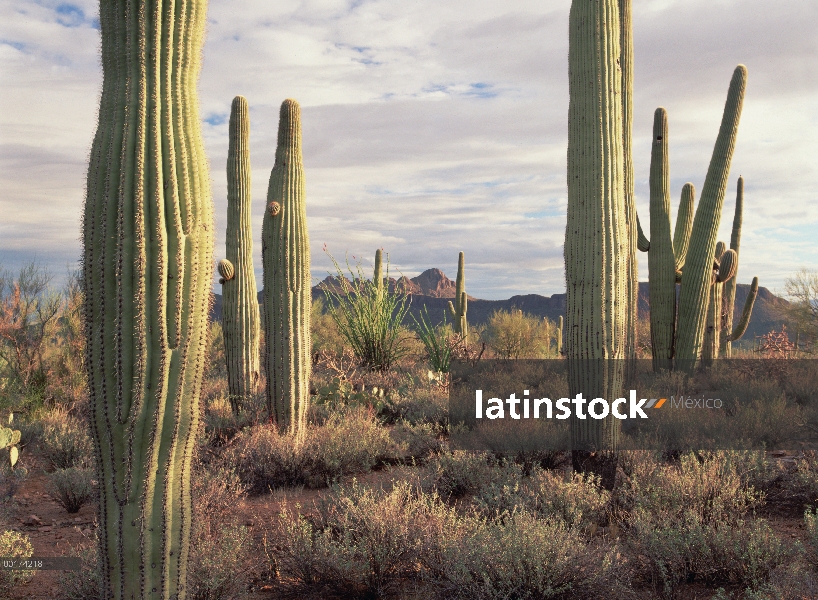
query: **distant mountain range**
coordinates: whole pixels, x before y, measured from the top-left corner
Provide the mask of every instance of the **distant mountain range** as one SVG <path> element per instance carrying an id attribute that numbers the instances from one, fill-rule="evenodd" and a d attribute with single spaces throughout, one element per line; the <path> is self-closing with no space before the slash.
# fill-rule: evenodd
<path id="1" fill-rule="evenodd" d="M 407 291 L 411 302 L 409 312 L 417 318 L 425 305 L 433 320 L 442 321 L 449 300 L 455 297 L 455 282 L 450 279 L 439 269 L 431 268 L 413 278 L 402 277 L 398 279 L 390 278 L 389 284 L 391 289 L 398 287 Z M 554 321 L 564 314 L 566 302 L 566 293 L 547 296 L 535 294 L 517 295 L 505 300 L 486 300 L 469 297 L 467 317 L 471 324 L 485 324 L 495 311 L 517 309 L 533 316 L 546 317 Z M 754 336 L 766 334 L 773 329 L 779 329 L 784 321 L 780 310 L 788 304 L 787 300 L 774 295 L 766 288 L 760 286 L 749 327 L 741 341 L 742 345 L 751 344 Z M 749 283 L 737 285 L 734 322 L 738 320 L 750 287 Z M 639 312 L 646 317 L 649 313 L 648 282 L 641 282 L 639 286 Z M 312 289 L 313 299 L 325 299 L 321 286 L 337 287 L 339 279 L 329 276 Z M 216 320 L 221 318 L 222 297 L 214 293 L 214 301 L 210 317 Z M 258 292 L 260 302 L 262 292 Z M 446 319 L 452 321 L 447 314 Z"/>

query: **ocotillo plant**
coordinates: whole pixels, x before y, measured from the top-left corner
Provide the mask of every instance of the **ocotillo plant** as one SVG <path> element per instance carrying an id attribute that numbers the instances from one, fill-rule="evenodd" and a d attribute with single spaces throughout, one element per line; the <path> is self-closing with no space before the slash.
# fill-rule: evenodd
<path id="1" fill-rule="evenodd" d="M 757 283 L 755 293 L 752 292 L 747 296 L 742 314 L 742 323 L 744 319 L 744 313 L 747 313 L 747 321 L 743 328 L 739 327 L 733 330 L 737 276 L 725 283 L 723 294 L 723 300 L 720 341 L 720 354 L 729 358 L 732 353 L 732 342 L 741 338 L 745 333 L 757 292 Z M 730 249 L 734 250 L 738 260 L 739 256 L 741 232 L 743 216 L 744 190 L 744 178 L 740 176 L 737 183 L 737 193 L 733 224 L 731 236 Z"/>
<path id="2" fill-rule="evenodd" d="M 266 346 L 264 361 L 267 380 L 267 401 L 269 414 L 281 428 L 296 436 L 302 435 L 306 425 L 311 367 L 310 312 L 311 304 L 310 252 L 306 218 L 304 174 L 302 156 L 300 106 L 295 100 L 287 99 L 281 104 L 275 163 L 271 173 L 262 232 L 262 244 L 264 291 L 264 319 Z"/>
<path id="3" fill-rule="evenodd" d="M 229 140 L 227 164 L 227 205 L 226 260 L 219 264 L 223 296 L 222 323 L 230 403 L 234 414 L 238 414 L 242 404 L 256 394 L 260 377 L 259 354 L 260 319 L 255 276 L 252 257 L 253 253 L 251 214 L 251 171 L 249 145 L 249 110 L 247 100 L 241 96 L 236 96 L 232 102 L 229 126 Z M 230 273 L 223 272 L 224 262 L 230 264 Z"/>
<path id="4" fill-rule="evenodd" d="M 99 560 L 104 598 L 185 598 L 191 509 L 190 475 L 199 418 L 199 401 L 213 265 L 213 214 L 208 168 L 202 141 L 196 89 L 206 18 L 206 0 L 179 0 L 174 3 L 140 0 L 129 3 L 100 1 L 100 17 L 103 78 L 98 125 L 91 149 L 84 214 L 83 237 L 85 358 L 99 486 L 98 519 Z"/>
<path id="5" fill-rule="evenodd" d="M 564 320 L 562 315 L 560 315 L 558 321 L 556 336 L 557 350 L 557 355 L 563 355 L 563 326 Z"/>
<path id="6" fill-rule="evenodd" d="M 700 358 L 712 277 L 712 264 L 731 161 L 735 145 L 747 79 L 747 68 L 740 64 L 735 70 L 729 88 L 721 125 L 702 190 L 692 229 L 690 242 L 685 262 L 680 291 L 676 349 L 676 362 L 685 370 L 692 370 Z"/>
<path id="7" fill-rule="evenodd" d="M 626 329 L 628 322 L 628 264 L 631 242 L 626 214 L 623 174 L 623 131 L 621 92 L 619 7 L 616 0 L 596 0 L 592 2 L 574 0 L 569 13 L 569 101 L 567 170 L 568 194 L 565 258 L 567 296 L 565 350 L 569 363 L 569 394 L 583 393 L 591 397 L 616 398 L 622 393 L 624 360 L 627 356 Z M 573 419 L 571 423 L 572 448 L 576 451 L 615 450 L 619 436 L 619 422 L 613 418 L 601 419 Z"/>
<path id="8" fill-rule="evenodd" d="M 458 267 L 456 282 L 456 293 L 454 302 L 448 301 L 448 310 L 453 319 L 453 331 L 461 335 L 464 341 L 467 340 L 468 333 L 467 312 L 467 295 L 465 289 L 465 283 L 464 264 L 465 266 L 464 252 L 459 252 Z"/>

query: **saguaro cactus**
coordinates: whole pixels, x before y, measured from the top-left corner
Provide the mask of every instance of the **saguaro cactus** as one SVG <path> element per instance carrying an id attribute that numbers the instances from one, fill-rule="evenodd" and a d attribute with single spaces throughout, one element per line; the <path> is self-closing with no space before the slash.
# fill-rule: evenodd
<path id="1" fill-rule="evenodd" d="M 654 370 L 672 369 L 675 338 L 676 296 L 675 258 L 673 244 L 670 231 L 670 205 L 667 113 L 664 108 L 657 108 L 654 115 L 653 135 L 649 182 L 650 186 L 650 229 L 651 233 L 650 248 L 648 253 L 651 338 Z"/>
<path id="2" fill-rule="evenodd" d="M 617 0 L 573 0 L 569 16 L 569 101 L 567 174 L 568 184 L 568 202 L 565 246 L 565 263 L 567 291 L 565 350 L 569 363 L 569 393 L 612 399 L 621 396 L 624 361 L 627 355 L 628 291 L 628 264 L 631 242 L 626 214 L 623 174 L 623 130 L 621 91 L 619 10 Z M 572 448 L 578 451 L 615 449 L 619 439 L 619 423 L 615 418 L 602 419 L 573 419 L 571 423 Z"/>
<path id="3" fill-rule="evenodd" d="M 700 357 L 706 320 L 712 274 L 712 264 L 731 161 L 735 145 L 747 79 L 747 71 L 745 65 L 738 65 L 735 70 L 729 88 L 722 121 L 692 227 L 691 239 L 686 258 L 680 292 L 676 354 L 677 362 L 686 370 L 692 370 Z"/>
<path id="4" fill-rule="evenodd" d="M 262 233 L 262 244 L 264 288 L 264 314 L 266 345 L 265 365 L 267 380 L 267 400 L 269 413 L 279 426 L 296 436 L 303 434 L 309 399 L 309 381 L 311 369 L 310 310 L 311 304 L 310 252 L 306 218 L 304 175 L 302 156 L 300 107 L 295 100 L 287 99 L 281 105 L 275 163 L 271 173 Z"/>
<path id="5" fill-rule="evenodd" d="M 232 103 L 229 127 L 229 141 L 227 165 L 227 201 L 226 258 L 219 266 L 223 297 L 222 320 L 230 402 L 234 414 L 238 414 L 241 406 L 246 400 L 256 394 L 260 377 L 259 354 L 260 319 L 256 283 L 252 260 L 253 250 L 251 216 L 251 174 L 249 144 L 249 110 L 247 100 L 241 96 L 236 96 Z M 225 262 L 230 265 L 230 273 L 223 272 Z"/>
<path id="6" fill-rule="evenodd" d="M 208 169 L 201 136 L 196 88 L 205 26 L 206 0 L 178 0 L 174 3 L 140 0 L 128 3 L 100 1 L 100 16 L 103 77 L 98 124 L 90 155 L 83 225 L 86 364 L 99 486 L 98 535 L 103 598 L 185 598 L 191 512 L 190 473 L 199 416 L 198 404 L 206 340 L 213 258 L 213 214 Z"/>
<path id="7" fill-rule="evenodd" d="M 723 304 L 721 312 L 721 322 L 720 353 L 729 358 L 732 353 L 732 342 L 741 338 L 746 330 L 757 293 L 757 279 L 755 279 L 755 292 L 752 287 L 746 299 L 741 321 L 742 325 L 733 330 L 733 323 L 737 277 L 726 282 L 723 292 Z M 744 192 L 744 177 L 739 177 L 737 184 L 737 192 L 730 247 L 736 254 L 736 258 L 739 258 L 740 241 L 743 216 Z M 747 322 L 743 322 L 745 313 Z"/>
<path id="8" fill-rule="evenodd" d="M 465 289 L 465 278 L 464 269 L 465 261 L 463 252 L 459 252 L 458 269 L 456 280 L 456 294 L 454 303 L 451 301 L 448 302 L 448 310 L 453 319 L 453 329 L 455 333 L 459 333 L 465 341 L 468 335 L 467 310 L 467 295 Z"/>
<path id="9" fill-rule="evenodd" d="M 705 331 L 703 340 L 702 361 L 704 365 L 711 365 L 718 356 L 719 352 L 722 314 L 721 315 L 722 305 L 723 288 L 726 282 L 733 280 L 737 269 L 737 256 L 734 250 L 726 248 L 726 244 L 720 241 L 716 244 L 714 267 Z"/>

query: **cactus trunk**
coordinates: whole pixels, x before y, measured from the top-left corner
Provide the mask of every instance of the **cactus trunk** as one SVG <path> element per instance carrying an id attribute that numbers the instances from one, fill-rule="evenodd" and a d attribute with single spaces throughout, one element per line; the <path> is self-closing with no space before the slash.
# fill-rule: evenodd
<path id="1" fill-rule="evenodd" d="M 569 364 L 569 394 L 583 393 L 586 397 L 617 398 L 622 394 L 624 360 L 627 355 L 627 342 L 630 242 L 623 178 L 623 129 L 621 93 L 619 10 L 616 0 L 573 0 L 569 17 L 569 130 L 567 163 L 568 199 L 566 235 L 564 248 L 567 292 L 565 349 Z M 571 419 L 571 447 L 576 451 L 615 450 L 619 439 L 619 421 L 611 417 L 605 419 Z"/>
<path id="2" fill-rule="evenodd" d="M 264 315 L 266 344 L 265 365 L 267 380 L 267 402 L 270 415 L 281 428 L 296 436 L 302 435 L 306 424 L 311 366 L 310 316 L 311 300 L 310 252 L 306 218 L 304 176 L 302 159 L 300 107 L 296 101 L 289 99 L 283 102 L 281 107 L 275 163 L 270 178 L 262 235 L 262 246 L 264 281 Z"/>
<path id="3" fill-rule="evenodd" d="M 465 291 L 465 277 L 464 268 L 465 264 L 464 253 L 460 251 L 458 262 L 458 268 L 456 280 L 456 293 L 454 303 L 450 301 L 448 305 L 449 312 L 453 319 L 453 331 L 460 334 L 465 341 L 468 335 L 467 310 L 467 295 Z"/>
<path id="4" fill-rule="evenodd" d="M 730 85 L 720 128 L 694 220 L 684 268 L 684 275 L 680 291 L 676 354 L 677 364 L 687 371 L 692 371 L 700 357 L 709 301 L 712 275 L 712 264 L 730 167 L 736 139 L 746 85 L 747 71 L 742 64 L 735 69 Z"/>
<path id="5" fill-rule="evenodd" d="M 735 306 L 735 297 L 737 281 L 737 276 L 725 284 L 723 297 L 722 320 L 720 324 L 721 329 L 720 350 L 723 355 L 729 358 L 732 354 L 732 346 L 731 339 Z M 743 177 L 739 177 L 737 184 L 737 193 L 733 224 L 731 235 L 730 248 L 739 255 L 742 222 L 743 218 L 744 186 Z"/>
<path id="6" fill-rule="evenodd" d="M 675 341 L 676 297 L 675 266 L 673 243 L 671 238 L 668 141 L 668 123 L 667 114 L 664 108 L 657 108 L 654 117 L 650 174 L 650 249 L 648 253 L 651 337 L 653 366 L 654 370 L 672 370 Z"/>
<path id="7" fill-rule="evenodd" d="M 227 164 L 227 204 L 226 257 L 235 270 L 230 278 L 223 276 L 222 290 L 223 294 L 222 320 L 230 401 L 234 414 L 238 414 L 241 405 L 256 394 L 260 377 L 259 354 L 260 317 L 255 276 L 252 257 L 253 252 L 251 216 L 251 175 L 249 145 L 249 110 L 246 98 L 237 95 L 232 104 L 229 126 L 229 144 Z"/>
<path id="8" fill-rule="evenodd" d="M 208 170 L 201 136 L 196 89 L 205 24 L 206 0 L 181 0 L 171 3 L 142 0 L 132 3 L 100 2 L 100 16 L 103 81 L 98 124 L 90 156 L 83 226 L 84 307 L 88 387 L 99 484 L 98 533 L 103 595 L 107 598 L 184 598 L 191 515 L 190 474 L 199 414 L 199 396 L 206 343 L 213 246 L 212 203 Z"/>

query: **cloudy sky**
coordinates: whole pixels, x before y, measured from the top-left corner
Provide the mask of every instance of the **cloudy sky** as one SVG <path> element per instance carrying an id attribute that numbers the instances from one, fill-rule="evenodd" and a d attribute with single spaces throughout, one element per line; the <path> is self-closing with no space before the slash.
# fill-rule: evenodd
<path id="1" fill-rule="evenodd" d="M 217 219 L 217 256 L 223 255 L 226 197 L 227 124 L 231 99 L 241 93 L 250 102 L 256 263 L 260 275 L 260 224 L 274 155 L 278 108 L 288 96 L 301 102 L 313 277 L 321 280 L 331 266 L 323 245 L 335 256 L 362 259 L 368 271 L 377 246 L 388 251 L 392 270 L 411 276 L 436 266 L 454 278 L 458 250 L 466 252 L 468 292 L 481 298 L 506 298 L 514 294 L 563 292 L 562 252 L 566 204 L 565 164 L 568 108 L 567 47 L 568 0 L 465 1 L 461 0 L 211 0 L 200 88 L 204 138 L 210 162 Z M 748 65 L 749 79 L 720 237 L 728 241 L 738 175 L 746 177 L 746 196 L 739 282 L 758 274 L 762 285 L 781 292 L 785 279 L 801 266 L 818 267 L 818 1 L 797 0 L 634 0 L 635 72 L 635 162 L 639 213 L 647 221 L 649 149 L 653 110 L 663 105 L 669 113 L 673 205 L 687 180 L 701 189 L 716 135 L 731 74 L 738 62 Z M 101 79 L 96 1 L 0 0 L 0 262 L 10 269 L 36 258 L 60 277 L 80 256 L 79 230 L 87 155 L 94 130 Z M 647 279 L 647 262 L 641 254 L 640 279 Z"/>

